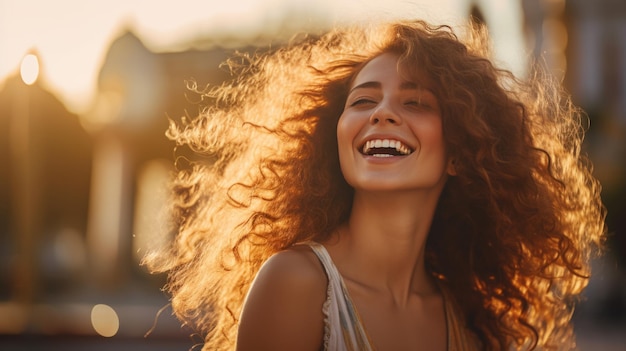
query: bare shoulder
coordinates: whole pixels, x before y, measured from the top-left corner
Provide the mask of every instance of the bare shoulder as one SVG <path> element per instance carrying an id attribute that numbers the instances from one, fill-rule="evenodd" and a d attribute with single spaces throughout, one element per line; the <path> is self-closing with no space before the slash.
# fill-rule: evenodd
<path id="1" fill-rule="evenodd" d="M 309 247 L 303 246 L 279 252 L 267 260 L 262 266 L 253 282 L 243 307 L 238 331 L 237 350 L 319 350 L 323 337 L 323 317 L 322 307 L 326 297 L 327 280 L 322 265 Z"/>
<path id="2" fill-rule="evenodd" d="M 289 283 L 288 286 L 292 288 L 298 288 L 304 286 L 310 288 L 320 285 L 326 286 L 326 277 L 323 268 L 316 255 L 308 246 L 300 245 L 277 253 L 269 258 L 262 266 L 255 280 L 255 282 L 261 279 L 268 279 L 272 280 L 278 278 L 278 280 L 284 283 Z"/>

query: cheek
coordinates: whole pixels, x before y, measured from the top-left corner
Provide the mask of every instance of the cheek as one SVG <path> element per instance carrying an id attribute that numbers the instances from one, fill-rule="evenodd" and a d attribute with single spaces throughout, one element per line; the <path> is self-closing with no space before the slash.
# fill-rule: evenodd
<path id="1" fill-rule="evenodd" d="M 342 114 L 338 120 L 336 134 L 337 132 L 337 141 L 340 154 L 341 154 L 342 149 L 351 144 L 354 137 L 353 124 L 349 122 L 349 117 L 347 117 Z"/>
<path id="2" fill-rule="evenodd" d="M 338 119 L 336 134 L 337 132 L 337 146 L 340 169 L 345 179 L 346 175 L 349 179 L 349 174 L 345 173 L 352 168 L 347 164 L 350 162 L 352 153 L 352 144 L 354 137 L 354 124 L 350 122 L 348 118 L 343 115 Z"/>
<path id="3" fill-rule="evenodd" d="M 425 122 L 413 125 L 413 132 L 424 145 L 421 146 L 431 146 L 438 147 L 444 144 L 442 124 L 440 120 L 432 118 L 432 120 Z"/>

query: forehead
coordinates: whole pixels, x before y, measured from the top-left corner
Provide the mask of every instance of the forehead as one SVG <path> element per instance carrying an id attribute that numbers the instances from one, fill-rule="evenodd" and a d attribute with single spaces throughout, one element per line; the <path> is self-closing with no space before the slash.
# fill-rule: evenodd
<path id="1" fill-rule="evenodd" d="M 420 86 L 427 87 L 432 87 L 431 81 L 424 70 L 418 67 L 407 68 L 408 63 L 399 64 L 399 55 L 394 53 L 384 53 L 375 57 L 364 65 L 355 77 L 351 85 L 351 88 L 366 82 L 410 82 L 416 83 Z"/>

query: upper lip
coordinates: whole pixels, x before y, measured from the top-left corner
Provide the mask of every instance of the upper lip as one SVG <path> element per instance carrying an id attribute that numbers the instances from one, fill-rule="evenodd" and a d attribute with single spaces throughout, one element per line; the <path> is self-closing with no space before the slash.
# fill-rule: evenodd
<path id="1" fill-rule="evenodd" d="M 390 148 L 394 148 L 399 152 L 404 155 L 408 155 L 415 151 L 415 147 L 410 144 L 401 138 L 391 135 L 371 135 L 363 140 L 359 147 L 359 151 L 364 154 L 366 154 L 373 148 L 379 147 Z"/>

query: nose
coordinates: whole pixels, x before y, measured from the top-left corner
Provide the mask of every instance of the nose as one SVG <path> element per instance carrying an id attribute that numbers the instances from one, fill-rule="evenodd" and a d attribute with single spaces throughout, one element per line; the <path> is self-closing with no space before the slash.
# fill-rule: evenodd
<path id="1" fill-rule="evenodd" d="M 401 124 L 402 120 L 400 117 L 389 103 L 385 102 L 386 103 L 380 103 L 378 107 L 374 110 L 370 116 L 370 123 L 372 124 L 387 123 L 396 125 Z"/>

